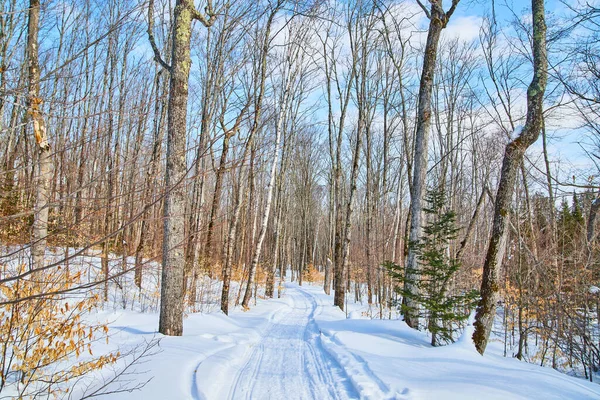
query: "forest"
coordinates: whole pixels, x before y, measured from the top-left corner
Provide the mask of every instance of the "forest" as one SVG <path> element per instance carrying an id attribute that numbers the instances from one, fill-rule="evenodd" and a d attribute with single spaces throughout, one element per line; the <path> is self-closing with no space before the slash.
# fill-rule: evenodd
<path id="1" fill-rule="evenodd" d="M 155 329 L 164 336 L 184 336 L 184 320 L 191 314 L 253 310 L 259 300 L 285 297 L 287 283 L 318 285 L 347 316 L 353 304 L 361 304 L 364 318 L 399 321 L 427 334 L 433 347 L 454 343 L 474 319 L 473 345 L 482 356 L 491 341 L 501 346 L 503 355 L 594 381 L 600 366 L 600 249 L 597 215 L 600 207 L 600 5 L 597 1 L 537 0 L 526 2 L 467 0 L 106 0 L 3 0 L 0 7 L 0 394 L 16 384 L 20 397 L 56 393 L 95 370 L 118 363 L 123 354 L 92 355 L 92 344 L 109 334 L 108 324 L 92 322 L 85 316 L 93 310 L 119 308 L 159 314 Z M 66 368 L 53 368 L 88 352 L 90 356 Z"/>

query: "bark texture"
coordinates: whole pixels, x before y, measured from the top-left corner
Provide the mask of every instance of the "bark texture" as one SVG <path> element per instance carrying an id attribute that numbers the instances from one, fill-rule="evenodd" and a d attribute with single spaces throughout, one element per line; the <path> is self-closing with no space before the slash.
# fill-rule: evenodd
<path id="1" fill-rule="evenodd" d="M 453 0 L 452 5 L 448 12 L 443 11 L 441 0 L 431 0 L 431 7 L 429 11 L 419 2 L 430 21 L 424 56 L 418 99 L 417 121 L 413 162 L 413 172 L 411 190 L 409 246 L 406 268 L 405 292 L 416 294 L 418 287 L 417 283 L 420 277 L 418 261 L 417 261 L 415 244 L 419 241 L 422 229 L 422 223 L 423 197 L 426 190 L 426 178 L 428 155 L 428 145 L 431 122 L 431 107 L 432 93 L 439 40 L 442 32 L 460 0 Z M 419 320 L 416 305 L 410 298 L 406 298 L 405 303 L 407 310 L 404 317 L 407 324 L 414 328 L 418 328 Z"/>
<path id="2" fill-rule="evenodd" d="M 186 194 L 183 182 L 187 172 L 186 155 L 186 126 L 189 76 L 191 63 L 190 54 L 190 45 L 192 30 L 192 23 L 195 18 L 208 27 L 213 24 L 216 18 L 210 0 L 206 8 L 207 18 L 196 10 L 190 1 L 178 0 L 175 5 L 172 38 L 171 66 L 167 64 L 159 55 L 152 32 L 152 21 L 153 1 L 149 1 L 149 38 L 157 61 L 170 72 L 170 78 L 167 125 L 166 172 L 165 179 L 166 189 L 164 213 L 161 300 L 159 322 L 159 332 L 166 335 L 179 336 L 183 334 L 183 305 L 184 289 L 183 285 L 185 260 L 184 251 L 185 227 L 185 208 Z"/>
<path id="3" fill-rule="evenodd" d="M 36 189 L 31 251 L 32 257 L 32 269 L 38 269 L 44 267 L 45 252 L 48 232 L 49 201 L 50 187 L 53 174 L 52 169 L 52 162 L 45 121 L 41 111 L 42 100 L 40 96 L 40 73 L 38 49 L 38 38 L 40 14 L 40 0 L 31 0 L 29 10 L 27 40 L 27 51 L 29 90 L 27 100 L 28 114 L 31 119 L 38 150 L 38 162 L 35 172 L 34 182 Z"/>
<path id="4" fill-rule="evenodd" d="M 184 255 L 183 243 L 185 235 L 184 231 L 185 191 L 182 182 L 186 174 L 186 125 L 189 75 L 191 62 L 190 57 L 190 43 L 192 23 L 191 11 L 179 0 L 175 7 L 171 74 L 168 106 L 166 163 L 166 185 L 167 195 L 165 196 L 161 293 L 161 301 L 159 325 L 159 332 L 166 335 L 180 336 L 183 332 L 183 295 Z"/>
<path id="5" fill-rule="evenodd" d="M 543 101 L 547 78 L 546 30 L 544 0 L 532 0 L 533 32 L 533 61 L 534 65 L 533 78 L 528 88 L 527 95 L 527 113 L 526 122 L 519 136 L 507 144 L 504 155 L 500 179 L 495 203 L 492 233 L 485 260 L 481 288 L 481 298 L 478 305 L 475 320 L 475 331 L 473 335 L 473 340 L 479 353 L 484 354 L 488 342 L 496 312 L 497 295 L 499 287 L 499 272 L 505 252 L 508 233 L 508 221 L 511 202 L 517 174 L 527 148 L 533 144 L 539 137 L 543 122 Z"/>

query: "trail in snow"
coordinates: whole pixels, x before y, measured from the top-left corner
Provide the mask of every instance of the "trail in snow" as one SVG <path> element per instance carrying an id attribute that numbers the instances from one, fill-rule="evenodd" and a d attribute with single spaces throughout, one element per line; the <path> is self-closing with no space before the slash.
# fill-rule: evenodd
<path id="1" fill-rule="evenodd" d="M 288 287 L 286 294 L 293 302 L 287 313 L 269 326 L 260 342 L 256 344 L 249 357 L 234 379 L 229 395 L 230 399 L 351 399 L 359 398 L 348 377 L 336 361 L 323 351 L 320 344 L 319 332 L 314 321 L 314 314 L 317 306 L 312 297 L 296 287 Z"/>

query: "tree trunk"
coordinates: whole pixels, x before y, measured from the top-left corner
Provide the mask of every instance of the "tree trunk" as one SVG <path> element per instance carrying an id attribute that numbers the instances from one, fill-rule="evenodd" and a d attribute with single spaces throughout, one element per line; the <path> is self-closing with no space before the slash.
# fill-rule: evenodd
<path id="1" fill-rule="evenodd" d="M 38 148 L 38 163 L 35 173 L 34 182 L 36 189 L 31 249 L 32 259 L 32 269 L 39 269 L 44 266 L 44 262 L 48 230 L 48 224 L 50 193 L 50 185 L 53 174 L 53 167 L 46 129 L 46 124 L 41 111 L 42 100 L 40 96 L 40 74 L 38 50 L 38 38 L 40 14 L 40 0 L 30 0 L 27 39 L 27 49 L 29 90 L 27 101 L 28 113 L 33 123 L 34 134 Z"/>
<path id="2" fill-rule="evenodd" d="M 476 222 L 485 198 L 486 194 L 486 188 L 482 189 L 482 190 L 476 205 L 475 209 L 467 227 L 464 237 L 460 244 L 459 248 L 455 256 L 456 260 L 461 261 L 464 251 L 466 248 L 467 244 L 471 237 L 475 229 Z"/>
<path id="3" fill-rule="evenodd" d="M 345 99 L 340 105 L 340 114 L 338 122 L 335 145 L 335 163 L 333 159 L 332 162 L 336 165 L 333 169 L 334 175 L 333 179 L 335 202 L 335 227 L 333 263 L 334 269 L 333 277 L 334 281 L 334 305 L 339 307 L 343 312 L 345 305 L 345 293 L 346 287 L 344 278 L 345 272 L 343 261 L 343 247 L 344 233 L 343 221 L 344 217 L 343 212 L 343 196 L 342 167 L 342 143 L 345 121 L 349 103 L 351 96 L 352 86 L 356 72 L 356 66 L 353 61 L 344 94 L 338 82 L 338 96 Z M 331 95 L 328 89 L 328 100 L 331 104 Z M 330 119 L 333 114 L 329 111 Z M 338 79 L 336 74 L 336 80 Z"/>
<path id="4" fill-rule="evenodd" d="M 256 77 L 259 83 L 258 89 L 258 93 L 255 99 L 255 105 L 252 129 L 250 130 L 248 141 L 242 157 L 243 162 L 240 168 L 240 182 L 238 186 L 238 196 L 233 218 L 231 222 L 227 244 L 225 265 L 223 271 L 223 285 L 221 299 L 221 309 L 227 316 L 228 312 L 228 303 L 233 255 L 234 243 L 236 237 L 237 223 L 241 211 L 243 195 L 239 191 L 242 186 L 242 169 L 249 151 L 251 151 L 250 179 L 250 197 L 253 193 L 254 179 L 253 162 L 255 154 L 255 149 L 254 136 L 258 130 L 262 109 L 262 105 L 265 89 L 267 61 L 267 55 L 269 47 L 271 27 L 276 14 L 279 9 L 279 6 L 272 10 L 267 21 L 259 61 L 259 72 Z M 240 127 L 241 117 L 244 113 L 245 107 L 236 120 L 236 126 Z M 251 290 L 250 280 L 249 282 L 245 291 Z M 242 281 L 240 281 L 240 291 L 237 297 L 241 295 Z M 240 301 L 236 298 L 236 304 Z M 249 204 L 252 206 L 252 199 Z"/>
<path id="5" fill-rule="evenodd" d="M 166 335 L 180 336 L 183 332 L 183 278 L 185 261 L 183 251 L 184 234 L 185 188 L 182 182 L 186 174 L 186 126 L 189 72 L 190 72 L 190 43 L 192 23 L 191 11 L 185 6 L 183 1 L 177 1 L 174 13 L 174 25 L 172 59 L 170 82 L 167 129 L 166 168 L 163 245 L 161 296 L 161 301 L 159 325 L 159 332 Z"/>
<path id="6" fill-rule="evenodd" d="M 501 267 L 505 251 L 508 232 L 508 217 L 517 173 L 527 148 L 536 141 L 542 128 L 543 115 L 543 99 L 546 86 L 547 72 L 546 32 L 544 0 L 532 0 L 533 30 L 533 51 L 534 75 L 527 92 L 527 113 L 526 122 L 520 135 L 506 145 L 501 174 L 495 204 L 492 234 L 488 248 L 483 270 L 481 289 L 481 297 L 477 309 L 473 339 L 478 352 L 484 353 L 490 336 L 496 311 L 497 293 L 499 289 L 499 271 Z"/>
<path id="7" fill-rule="evenodd" d="M 161 90 L 161 70 L 159 70 L 156 76 L 155 83 L 156 96 L 155 101 L 153 131 L 154 131 L 152 152 L 150 160 L 150 164 L 146 173 L 145 179 L 143 196 L 144 208 L 141 218 L 142 219 L 139 240 L 135 250 L 134 279 L 134 284 L 141 290 L 143 273 L 142 268 L 142 259 L 148 235 L 148 230 L 150 222 L 148 216 L 152 201 L 152 195 L 153 183 L 156 176 L 162 140 L 162 123 L 163 119 L 164 102 L 161 98 L 162 91 Z"/>
<path id="8" fill-rule="evenodd" d="M 166 190 L 164 212 L 161 299 L 159 322 L 159 332 L 166 335 L 179 336 L 183 334 L 183 298 L 184 292 L 183 283 L 185 260 L 184 253 L 185 227 L 185 208 L 186 192 L 183 183 L 187 171 L 186 154 L 186 126 L 189 76 L 191 63 L 190 54 L 190 45 L 193 19 L 198 19 L 207 27 L 213 24 L 216 17 L 212 10 L 212 2 L 208 1 L 206 9 L 208 20 L 194 8 L 193 4 L 184 0 L 177 0 L 175 6 L 172 39 L 171 67 L 159 55 L 152 31 L 154 1 L 150 0 L 149 5 L 149 26 L 148 33 L 150 42 L 155 53 L 155 59 L 170 72 L 170 81 L 168 107 L 165 185 Z"/>
<path id="9" fill-rule="evenodd" d="M 421 224 L 423 204 L 423 197 L 426 190 L 426 178 L 428 155 L 428 143 L 431 121 L 431 99 L 436 63 L 438 45 L 442 30 L 445 28 L 459 0 L 453 0 L 451 9 L 447 12 L 442 9 L 442 0 L 431 0 L 431 7 L 430 12 L 420 3 L 430 21 L 426 44 L 419 90 L 417 122 L 413 163 L 413 178 L 411 194 L 410 212 L 411 216 L 409 238 L 409 244 L 406 270 L 405 291 L 414 295 L 418 293 L 418 282 L 420 278 L 419 267 L 416 255 L 416 245 L 420 239 L 422 229 Z M 404 316 L 407 324 L 414 328 L 418 328 L 419 324 L 417 305 L 411 298 L 405 298 L 407 309 Z"/>
<path id="10" fill-rule="evenodd" d="M 331 288 L 331 284 L 332 278 L 331 280 L 332 272 L 332 263 L 331 259 L 327 256 L 326 261 L 324 277 L 324 290 L 327 295 L 330 295 Z"/>
<path id="11" fill-rule="evenodd" d="M 269 298 L 274 298 L 275 280 L 275 275 L 278 263 L 280 262 L 279 257 L 279 249 L 281 233 L 282 206 L 282 185 L 284 165 L 283 160 L 284 156 L 282 156 L 282 162 L 280 168 L 280 174 L 279 174 L 276 197 L 277 203 L 274 224 L 274 239 L 275 241 L 273 253 L 273 259 L 272 264 L 267 274 L 265 292 L 265 296 Z M 286 147 L 284 144 L 284 152 Z"/>
<path id="12" fill-rule="evenodd" d="M 275 153 L 272 163 L 270 173 L 270 179 L 267 188 L 267 192 L 264 211 L 259 236 L 255 246 L 249 272 L 246 290 L 242 302 L 242 307 L 248 310 L 252 292 L 252 288 L 256 271 L 262 250 L 262 246 L 266 233 L 272 201 L 275 182 L 277 175 L 277 166 L 280 154 L 280 145 L 283 126 L 283 122 L 287 113 L 287 108 L 289 101 L 291 86 L 295 79 L 288 75 L 288 81 L 281 98 L 282 100 L 281 110 L 280 110 L 276 128 Z"/>
<path id="13" fill-rule="evenodd" d="M 206 266 L 210 268 L 210 265 L 212 261 L 213 253 L 213 238 L 215 221 L 217 214 L 220 202 L 222 187 L 222 181 L 225 170 L 230 139 L 236 133 L 231 131 L 225 133 L 223 141 L 222 149 L 218 168 L 216 172 L 215 180 L 215 184 L 208 225 L 205 249 L 203 260 Z"/>
<path id="14" fill-rule="evenodd" d="M 237 235 L 237 227 L 243 204 L 244 195 L 242 191 L 244 179 L 243 169 L 248 152 L 251 147 L 251 143 L 247 143 L 240 167 L 239 179 L 236 192 L 234 213 L 230 222 L 229 230 L 225 255 L 225 262 L 223 268 L 223 283 L 221 297 L 221 309 L 224 314 L 228 316 L 229 306 L 229 297 L 232 269 L 233 254 Z"/>

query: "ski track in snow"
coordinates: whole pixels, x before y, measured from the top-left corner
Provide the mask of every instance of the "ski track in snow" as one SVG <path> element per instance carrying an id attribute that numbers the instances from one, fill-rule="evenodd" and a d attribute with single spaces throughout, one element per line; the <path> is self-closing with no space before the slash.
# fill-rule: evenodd
<path id="1" fill-rule="evenodd" d="M 319 346 L 319 331 L 314 320 L 317 305 L 310 295 L 297 288 L 288 288 L 286 295 L 292 299 L 292 305 L 283 316 L 269 326 L 260 342 L 256 344 L 246 362 L 235 377 L 228 396 L 231 399 L 353 399 L 360 398 L 349 378 L 337 362 Z"/>
<path id="2" fill-rule="evenodd" d="M 199 361 L 195 362 L 195 366 L 192 374 L 191 383 L 191 392 L 192 400 L 204 400 L 205 398 L 200 393 L 198 381 L 196 373 L 200 365 L 210 357 L 220 352 L 225 351 L 235 346 L 232 344 L 217 350 L 208 354 L 203 354 Z"/>

